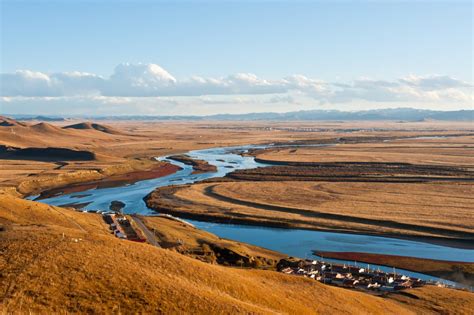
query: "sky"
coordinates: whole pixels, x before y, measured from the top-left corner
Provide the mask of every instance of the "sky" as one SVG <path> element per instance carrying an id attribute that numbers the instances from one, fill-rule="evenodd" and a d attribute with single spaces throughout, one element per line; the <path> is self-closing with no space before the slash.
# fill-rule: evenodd
<path id="1" fill-rule="evenodd" d="M 359 110 L 364 109 L 403 107 L 425 108 L 441 110 L 470 109 L 473 103 L 473 1 L 171 1 L 73 1 L 43 1 L 1 0 L 0 114 L 123 115 L 202 115 L 218 113 L 275 112 L 315 109 Z"/>

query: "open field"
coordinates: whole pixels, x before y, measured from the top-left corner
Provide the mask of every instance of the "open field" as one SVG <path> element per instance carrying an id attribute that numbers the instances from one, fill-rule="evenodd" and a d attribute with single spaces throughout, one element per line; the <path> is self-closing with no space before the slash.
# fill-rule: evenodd
<path id="1" fill-rule="evenodd" d="M 423 273 L 464 284 L 470 286 L 474 286 L 474 263 L 446 261 L 411 257 L 392 255 L 388 255 L 354 252 L 339 252 L 313 251 L 316 255 L 327 258 L 331 258 L 343 260 L 354 261 L 387 266 Z"/>
<path id="2" fill-rule="evenodd" d="M 97 312 L 155 312 L 234 313 L 238 312 L 263 313 L 281 312 L 288 313 L 325 313 L 352 314 L 356 313 L 389 314 L 409 314 L 413 311 L 427 314 L 442 311 L 446 313 L 459 314 L 467 313 L 473 307 L 474 297 L 472 293 L 448 289 L 429 287 L 407 290 L 405 295 L 391 294 L 384 298 L 353 291 L 327 286 L 305 278 L 286 275 L 272 271 L 238 269 L 204 263 L 169 250 L 157 248 L 147 244 L 119 240 L 109 233 L 105 224 L 99 215 L 80 213 L 65 209 L 22 200 L 3 194 L 0 198 L 1 247 L 2 255 L 0 259 L 1 272 L 0 287 L 2 294 L 2 312 L 68 312 L 72 313 Z"/>
<path id="3" fill-rule="evenodd" d="M 406 163 L 428 165 L 434 165 L 474 167 L 474 136 L 465 136 L 463 137 L 456 137 L 424 139 L 403 139 L 380 143 L 343 144 L 327 147 L 312 147 L 281 149 L 270 150 L 257 155 L 259 160 L 273 162 L 279 162 L 302 163 L 308 165 L 312 163 L 349 162 L 368 162 L 391 163 Z"/>
<path id="4" fill-rule="evenodd" d="M 117 0 L 0 0 L 0 315 L 449 315 L 474 315 L 474 89 L 473 0 L 299 0 Z"/>
<path id="5" fill-rule="evenodd" d="M 120 175 L 125 173 L 146 170 L 155 167 L 150 159 L 157 156 L 186 152 L 193 149 L 267 142 L 268 140 L 283 141 L 293 138 L 293 132 L 261 130 L 257 132 L 253 130 L 227 129 L 223 123 L 215 122 L 206 123 L 194 122 L 109 122 L 103 124 L 93 124 L 70 121 L 58 123 L 23 123 L 0 116 L 0 146 L 4 146 L 6 154 L 0 156 L 0 188 L 17 187 L 20 193 L 25 194 L 37 193 L 43 190 L 77 183 L 94 181 L 104 178 L 100 173 L 106 175 Z M 79 161 L 76 156 L 69 158 L 63 154 L 59 157 L 50 154 L 46 148 L 61 148 L 84 151 L 94 158 Z M 36 148 L 35 154 L 27 156 L 19 154 L 13 155 L 12 150 Z M 222 129 L 218 131 L 206 128 L 210 125 Z M 297 138 L 305 139 L 308 135 L 302 135 Z"/>
<path id="6" fill-rule="evenodd" d="M 409 123 L 373 123 L 369 129 L 365 123 L 321 122 L 292 123 L 256 122 L 110 122 L 91 124 L 71 121 L 52 124 L 29 124 L 3 120 L 0 124 L 0 143 L 5 151 L 0 164 L 0 288 L 3 293 L 1 309 L 7 312 L 118 312 L 217 313 L 384 313 L 468 313 L 474 306 L 473 293 L 427 286 L 381 297 L 323 285 L 312 280 L 286 275 L 269 270 L 241 269 L 221 265 L 242 266 L 270 269 L 281 254 L 253 246 L 226 240 L 166 218 L 142 218 L 149 229 L 153 230 L 163 248 L 119 239 L 113 236 L 100 216 L 23 200 L 18 196 L 48 191 L 52 194 L 123 183 L 164 175 L 175 170 L 168 165 L 154 161 L 152 157 L 186 152 L 195 149 L 256 143 L 299 141 L 328 143 L 347 136 L 352 137 L 350 145 L 396 137 L 470 133 L 473 126 L 463 123 L 455 124 L 431 122 Z M 296 182 L 287 176 L 270 182 L 226 178 L 223 182 L 207 183 L 161 190 L 159 197 L 150 200 L 156 208 L 165 207 L 172 213 L 208 219 L 268 225 L 365 233 L 380 233 L 401 236 L 440 238 L 445 241 L 472 236 L 470 184 L 461 180 L 455 183 L 435 182 L 410 184 L 410 195 L 397 183 L 375 183 L 366 180 L 373 175 L 359 169 L 352 173 L 366 182 L 354 183 L 319 181 Z M 470 168 L 452 161 L 437 163 L 437 176 L 459 179 L 470 175 Z M 401 176 L 431 176 L 414 167 Z M 439 218 L 448 207 L 450 220 L 445 222 Z M 72 150 L 88 152 L 78 158 L 70 155 Z M 394 176 L 382 166 L 384 177 Z M 429 207 L 428 202 L 445 207 Z M 326 169 L 329 176 L 334 169 Z M 50 151 L 49 147 L 62 149 Z"/>
<path id="7" fill-rule="evenodd" d="M 344 144 L 328 147 L 312 147 L 274 148 L 252 152 L 260 161 L 280 165 L 270 167 L 236 171 L 229 174 L 223 182 L 198 184 L 176 188 L 164 188 L 151 197 L 149 204 L 161 211 L 207 220 L 230 221 L 251 224 L 265 224 L 276 226 L 363 233 L 371 233 L 396 236 L 421 236 L 472 241 L 474 225 L 472 217 L 473 165 L 472 151 L 473 137 L 455 137 L 430 139 L 407 139 L 391 142 L 355 144 Z M 403 150 L 398 143 L 403 143 Z"/>
<path id="8" fill-rule="evenodd" d="M 149 206 L 161 212 L 204 220 L 274 226 L 416 238 L 459 246 L 471 246 L 474 239 L 474 220 L 472 216 L 474 200 L 472 196 L 474 175 L 472 154 L 474 137 L 461 137 L 422 139 L 405 139 L 397 141 L 338 145 L 329 147 L 304 147 L 274 148 L 252 151 L 259 161 L 274 164 L 274 166 L 232 172 L 223 179 L 176 187 L 165 187 L 157 190 L 148 197 Z"/>
<path id="9" fill-rule="evenodd" d="M 284 163 L 289 165 L 276 166 L 244 170 L 238 170 L 227 175 L 227 178 L 239 180 L 256 181 L 325 181 L 348 182 L 377 182 L 384 183 L 397 182 L 401 183 L 426 182 L 472 182 L 474 179 L 474 172 L 469 168 L 446 166 L 413 164 L 401 163 L 369 162 L 325 162 L 321 163 L 313 162 L 271 162 L 274 163 Z"/>
<path id="10" fill-rule="evenodd" d="M 318 182 L 272 182 L 262 181 L 256 182 L 239 181 L 231 182 L 204 183 L 174 187 L 166 187 L 158 189 L 149 196 L 148 205 L 161 212 L 213 221 L 252 224 L 321 230 L 375 234 L 384 235 L 422 237 L 458 240 L 464 239 L 467 246 L 473 238 L 474 221 L 472 217 L 472 209 L 473 199 L 471 195 L 472 185 L 463 183 L 452 184 L 440 183 L 421 184 L 417 183 L 408 184 L 410 193 L 406 194 L 407 184 L 395 183 Z"/>
<path id="11" fill-rule="evenodd" d="M 30 182 L 19 189 L 22 194 L 29 194 L 73 183 L 94 181 L 103 177 L 95 172 L 111 175 L 151 169 L 150 158 L 164 155 L 184 153 L 190 150 L 214 147 L 289 141 L 333 142 L 342 137 L 351 137 L 357 141 L 371 137 L 382 138 L 455 134 L 472 134 L 472 125 L 468 123 L 431 122 L 268 122 L 196 121 L 192 122 L 160 121 L 104 121 L 96 124 L 71 121 L 50 123 L 36 122 L 23 123 L 0 116 L 0 146 L 24 149 L 29 148 L 45 149 L 49 147 L 83 151 L 92 153 L 94 160 L 83 160 L 60 158 L 39 152 L 36 157 L 32 155 L 26 159 L 16 156 L 13 160 L 11 154 L 3 157 L 0 166 L 0 188 L 17 187 L 23 182 Z M 56 181 L 57 176 L 68 173 L 60 181 Z"/>

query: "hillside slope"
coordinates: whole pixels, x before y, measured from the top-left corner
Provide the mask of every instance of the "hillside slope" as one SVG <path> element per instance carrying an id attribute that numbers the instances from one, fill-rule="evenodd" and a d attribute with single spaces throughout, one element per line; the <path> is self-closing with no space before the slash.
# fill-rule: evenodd
<path id="1" fill-rule="evenodd" d="M 83 123 L 79 123 L 63 127 L 63 129 L 67 129 L 88 130 L 94 130 L 106 133 L 119 135 L 123 133 L 116 129 L 112 127 L 106 125 L 88 122 L 81 122 Z"/>
<path id="2" fill-rule="evenodd" d="M 1 251 L 2 255 L 0 259 L 2 304 L 3 311 L 60 312 L 155 312 L 234 313 L 268 313 L 277 312 L 302 314 L 307 313 L 388 313 L 409 314 L 409 303 L 405 300 L 398 302 L 357 292 L 326 286 L 311 280 L 267 271 L 239 269 L 207 264 L 174 252 L 154 247 L 150 245 L 118 240 L 109 234 L 99 215 L 82 213 L 19 199 L 4 194 L 0 196 Z M 473 302 L 471 293 L 456 292 L 458 307 L 471 307 Z M 418 300 L 421 310 L 428 311 Z"/>

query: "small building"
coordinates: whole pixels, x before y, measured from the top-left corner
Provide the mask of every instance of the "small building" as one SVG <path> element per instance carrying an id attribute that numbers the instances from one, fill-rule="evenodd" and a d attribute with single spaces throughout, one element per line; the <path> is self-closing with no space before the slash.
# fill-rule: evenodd
<path id="1" fill-rule="evenodd" d="M 117 231 L 116 236 L 121 239 L 126 239 L 127 238 L 126 235 L 122 234 L 124 233 L 118 232 Z"/>

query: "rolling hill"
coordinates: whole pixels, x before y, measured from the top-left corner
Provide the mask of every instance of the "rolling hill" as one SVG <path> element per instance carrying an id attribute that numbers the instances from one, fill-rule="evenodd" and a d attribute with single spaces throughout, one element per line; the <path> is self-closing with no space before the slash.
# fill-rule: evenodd
<path id="1" fill-rule="evenodd" d="M 117 135 L 124 134 L 124 133 L 112 127 L 105 125 L 95 123 L 87 122 L 81 122 L 83 123 L 79 123 L 63 127 L 63 129 L 67 129 L 88 130 L 94 130 L 99 131 L 105 133 Z"/>
<path id="2" fill-rule="evenodd" d="M 3 295 L 1 308 L 3 312 L 108 313 L 112 312 L 127 313 L 181 313 L 192 312 L 196 314 L 223 313 L 252 313 L 256 314 L 279 313 L 307 314 L 322 313 L 355 314 L 411 314 L 413 310 L 427 314 L 456 309 L 457 313 L 467 312 L 473 305 L 472 293 L 427 287 L 409 291 L 407 295 L 385 298 L 323 285 L 312 280 L 269 271 L 233 268 L 204 263 L 172 251 L 158 248 L 145 244 L 119 240 L 109 233 L 106 226 L 99 215 L 83 213 L 23 200 L 4 194 L 0 198 L 0 250 L 3 254 L 0 259 L 0 288 Z M 433 295 L 443 296 L 432 305 Z"/>

